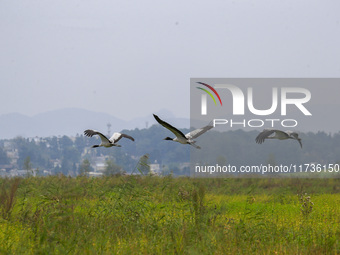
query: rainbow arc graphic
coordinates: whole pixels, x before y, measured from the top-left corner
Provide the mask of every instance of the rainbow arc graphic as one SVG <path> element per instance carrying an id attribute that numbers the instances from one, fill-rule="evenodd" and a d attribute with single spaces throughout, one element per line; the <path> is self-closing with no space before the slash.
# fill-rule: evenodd
<path id="1" fill-rule="evenodd" d="M 201 82 L 197 82 L 197 83 L 207 87 L 208 88 L 216 95 L 222 107 L 222 102 L 220 97 L 216 90 L 211 86 L 207 84 Z M 197 88 L 206 92 L 213 100 L 215 104 L 216 106 L 217 104 L 217 103 L 212 93 L 208 90 L 204 88 L 198 87 Z"/>

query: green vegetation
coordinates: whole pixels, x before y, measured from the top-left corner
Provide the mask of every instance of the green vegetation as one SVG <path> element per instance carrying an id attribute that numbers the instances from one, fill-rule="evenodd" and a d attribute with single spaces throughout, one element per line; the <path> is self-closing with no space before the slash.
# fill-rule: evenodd
<path id="1" fill-rule="evenodd" d="M 135 138 L 135 143 L 124 139 L 118 142 L 123 146 L 119 148 L 100 148 L 90 149 L 91 145 L 98 144 L 100 139 L 96 136 L 91 138 L 81 135 L 71 138 L 66 136 L 28 139 L 18 137 L 10 140 L 0 140 L 0 168 L 9 168 L 5 165 L 11 164 L 11 169 L 25 169 L 29 168 L 34 171 L 38 168 L 41 175 L 45 169 L 52 174 L 76 175 L 92 170 L 85 165 L 90 163 L 93 168 L 97 157 L 104 157 L 111 160 L 118 167 L 112 172 L 123 171 L 130 173 L 141 156 L 147 154 L 149 163 L 159 163 L 163 169 L 170 168 L 174 175 L 190 174 L 188 169 L 179 169 L 179 164 L 187 162 L 196 162 L 202 165 L 212 165 L 217 163 L 221 165 L 233 165 L 238 167 L 242 165 L 259 165 L 263 164 L 282 165 L 313 163 L 324 165 L 340 163 L 340 132 L 331 135 L 323 132 L 313 133 L 301 133 L 303 150 L 296 141 L 289 140 L 283 141 L 268 141 L 260 145 L 255 143 L 255 138 L 259 132 L 253 131 L 232 130 L 225 132 L 217 132 L 214 128 L 197 139 L 197 144 L 203 148 L 199 150 L 193 149 L 190 154 L 190 146 L 163 140 L 166 136 L 172 136 L 171 132 L 159 125 L 155 125 L 147 129 L 123 130 L 122 132 L 130 135 Z M 190 129 L 181 129 L 186 134 Z M 10 159 L 6 153 L 12 154 Z M 85 159 L 89 160 L 83 165 Z"/>
<path id="2" fill-rule="evenodd" d="M 152 164 L 156 161 L 161 164 L 169 166 L 174 174 L 182 175 L 181 171 L 175 171 L 176 164 L 190 161 L 210 165 L 216 164 L 223 165 L 231 164 L 236 166 L 269 164 L 274 165 L 283 165 L 312 163 L 323 164 L 340 164 L 340 132 L 332 134 L 327 134 L 323 132 L 314 133 L 310 132 L 300 134 L 303 145 L 303 149 L 301 149 L 297 141 L 290 140 L 280 141 L 273 141 L 269 140 L 260 145 L 255 143 L 255 139 L 259 131 L 232 130 L 224 132 L 218 132 L 214 128 L 198 138 L 196 144 L 203 148 L 200 150 L 193 149 L 190 153 L 191 146 L 163 140 L 166 136 L 173 136 L 171 132 L 159 125 L 155 125 L 147 129 L 123 130 L 122 132 L 129 134 L 135 138 L 135 142 L 125 141 L 120 142 L 124 146 L 110 150 L 100 148 L 94 151 L 98 154 L 107 155 L 115 159 L 116 163 L 129 173 L 136 163 L 131 161 L 125 154 L 138 158 L 145 154 L 149 154 L 149 160 Z M 84 136 L 78 136 L 75 143 L 82 141 L 88 147 L 95 142 Z M 190 131 L 189 129 L 181 129 L 184 134 Z"/>
<path id="3" fill-rule="evenodd" d="M 89 178 L 82 176 L 71 178 L 62 175 L 46 177 L 30 177 L 23 179 L 0 179 L 0 254 L 340 254 L 340 179 L 201 179 L 146 176 L 111 176 L 99 178 Z"/>

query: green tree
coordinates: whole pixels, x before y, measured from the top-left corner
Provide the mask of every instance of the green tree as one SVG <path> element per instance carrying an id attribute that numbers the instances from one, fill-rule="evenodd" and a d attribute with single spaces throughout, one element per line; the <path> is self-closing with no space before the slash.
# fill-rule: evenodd
<path id="1" fill-rule="evenodd" d="M 72 146 L 65 147 L 62 153 L 62 157 L 61 172 L 65 175 L 73 175 L 76 170 L 76 163 L 79 162 L 80 155 L 76 148 Z"/>
<path id="2" fill-rule="evenodd" d="M 60 172 L 65 175 L 69 175 L 69 174 L 73 169 L 73 163 L 71 161 L 64 158 L 61 161 L 61 165 Z"/>
<path id="3" fill-rule="evenodd" d="M 0 149 L 0 164 L 8 164 L 10 161 L 5 151 L 1 148 Z"/>
<path id="4" fill-rule="evenodd" d="M 116 164 L 115 163 L 113 160 L 109 159 L 107 160 L 106 161 L 106 165 L 104 174 L 108 176 L 112 175 L 119 174 L 123 173 L 123 171 L 121 167 Z"/>
<path id="5" fill-rule="evenodd" d="M 93 167 L 92 169 L 91 164 L 90 162 L 87 158 L 83 160 L 79 168 L 79 171 L 81 175 L 86 175 L 90 172 L 93 171 Z"/>
<path id="6" fill-rule="evenodd" d="M 138 168 L 136 169 L 140 170 L 138 171 L 144 175 L 146 175 L 150 173 L 150 167 L 149 156 L 150 155 L 147 154 L 143 155 L 140 159 L 138 163 Z"/>
<path id="7" fill-rule="evenodd" d="M 27 171 L 27 175 L 29 175 L 32 171 L 32 165 L 31 161 L 30 156 L 27 156 L 24 161 L 23 167 L 25 171 L 26 170 Z"/>
<path id="8" fill-rule="evenodd" d="M 59 143 L 62 149 L 69 147 L 72 147 L 74 145 L 72 140 L 67 136 L 63 135 L 65 136 L 63 136 L 59 139 Z"/>
<path id="9" fill-rule="evenodd" d="M 219 155 L 216 160 L 218 165 L 220 166 L 224 166 L 227 165 L 227 160 L 225 156 Z"/>
<path id="10" fill-rule="evenodd" d="M 268 155 L 267 164 L 271 166 L 276 166 L 277 165 L 275 157 L 276 156 L 272 153 L 271 153 Z"/>
<path id="11" fill-rule="evenodd" d="M 30 158 L 30 162 L 35 166 L 41 168 L 48 168 L 50 165 L 50 156 L 45 142 L 39 141 L 41 142 L 37 142 L 33 140 L 26 139 L 19 137 L 14 139 L 14 144 L 16 148 L 18 151 L 19 157 L 17 162 L 18 166 L 22 166 L 23 168 L 27 170 L 25 166 L 25 159 L 26 161 L 28 156 Z"/>

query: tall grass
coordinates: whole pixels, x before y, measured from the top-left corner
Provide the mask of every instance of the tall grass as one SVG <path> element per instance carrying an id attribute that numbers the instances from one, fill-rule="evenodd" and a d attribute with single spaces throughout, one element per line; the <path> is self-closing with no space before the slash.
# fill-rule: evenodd
<path id="1" fill-rule="evenodd" d="M 1 211 L 0 212 L 0 216 L 4 219 L 8 219 L 10 216 L 15 203 L 15 199 L 17 190 L 19 186 L 20 178 L 16 178 L 11 180 L 7 180 L 3 182 L 0 188 L 0 207 Z"/>
<path id="2" fill-rule="evenodd" d="M 295 179 L 199 179 L 145 176 L 119 176 L 99 178 L 52 176 L 47 178 L 33 177 L 22 179 L 0 179 L 1 195 L 1 206 L 6 212 L 0 219 L 0 253 L 13 254 L 158 254 L 340 254 L 340 192 L 338 179 L 313 180 Z M 12 201 L 8 207 L 3 201 Z"/>

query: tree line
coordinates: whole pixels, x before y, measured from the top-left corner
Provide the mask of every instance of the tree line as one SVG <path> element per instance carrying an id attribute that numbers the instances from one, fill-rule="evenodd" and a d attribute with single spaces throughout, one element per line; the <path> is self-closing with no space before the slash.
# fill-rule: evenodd
<path id="1" fill-rule="evenodd" d="M 5 142 L 10 143 L 10 149 L 17 150 L 18 157 L 16 165 L 16 169 L 23 169 L 29 156 L 31 168 L 43 170 L 48 169 L 53 174 L 61 173 L 68 174 L 72 172 L 78 175 L 85 166 L 90 165 L 99 157 L 104 157 L 110 160 L 109 164 L 113 167 L 119 168 L 122 172 L 132 172 L 136 167 L 138 160 L 144 155 L 148 155 L 148 163 L 157 163 L 161 165 L 165 165 L 178 172 L 178 164 L 190 161 L 205 164 L 232 164 L 237 166 L 241 165 L 264 164 L 287 164 L 293 162 L 297 164 L 314 162 L 321 163 L 340 163 L 340 133 L 330 134 L 323 132 L 312 133 L 312 132 L 300 134 L 303 145 L 302 150 L 296 141 L 292 140 L 279 141 L 275 140 L 269 140 L 260 145 L 255 143 L 255 138 L 260 131 L 247 131 L 239 130 L 223 132 L 219 132 L 212 130 L 197 139 L 197 143 L 202 149 L 198 150 L 190 146 L 163 140 L 167 136 L 172 135 L 169 131 L 157 125 L 145 129 L 123 130 L 123 132 L 135 138 L 135 142 L 123 139 L 118 142 L 123 146 L 119 148 L 89 148 L 94 144 L 100 143 L 100 139 L 96 137 L 89 138 L 79 134 L 73 138 L 65 136 L 30 139 L 19 137 L 9 140 L 0 140 L 0 165 L 10 164 L 11 160 L 7 155 L 8 147 L 4 146 Z M 184 134 L 190 129 L 183 129 Z"/>

